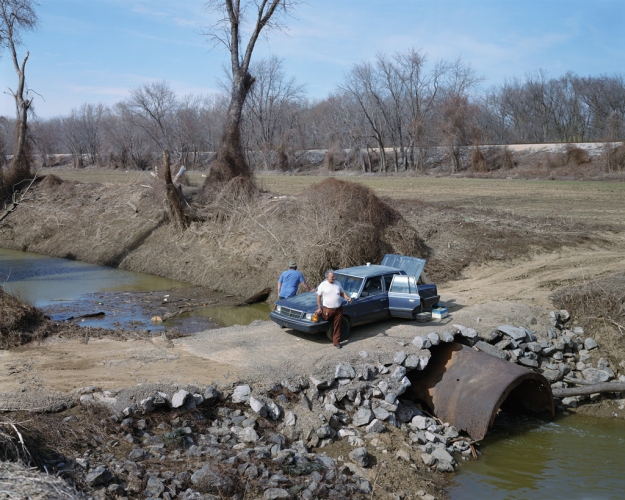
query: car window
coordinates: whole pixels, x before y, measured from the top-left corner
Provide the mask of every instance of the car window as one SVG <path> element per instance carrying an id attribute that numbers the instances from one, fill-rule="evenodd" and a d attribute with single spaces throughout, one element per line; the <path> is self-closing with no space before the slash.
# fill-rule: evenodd
<path id="1" fill-rule="evenodd" d="M 359 278 L 340 274 L 335 274 L 335 278 L 341 285 L 343 289 L 347 295 L 353 298 L 357 297 L 359 291 L 363 281 L 363 278 Z"/>
<path id="2" fill-rule="evenodd" d="M 384 276 L 385 290 L 389 291 L 391 283 L 393 279 L 393 277 L 398 273 L 392 273 L 394 274 L 389 274 Z"/>
<path id="3" fill-rule="evenodd" d="M 363 292 L 366 292 L 369 296 L 383 293 L 382 284 L 382 277 L 378 277 L 368 278 L 366 282 L 364 287 Z"/>
<path id="4" fill-rule="evenodd" d="M 397 275 L 392 282 L 389 292 L 398 293 L 410 293 L 409 280 L 408 276 L 403 276 Z"/>
<path id="5" fill-rule="evenodd" d="M 399 293 L 403 293 L 418 294 L 418 290 L 415 278 L 411 276 L 400 275 L 396 275 L 393 280 L 389 290 L 389 292 Z"/>

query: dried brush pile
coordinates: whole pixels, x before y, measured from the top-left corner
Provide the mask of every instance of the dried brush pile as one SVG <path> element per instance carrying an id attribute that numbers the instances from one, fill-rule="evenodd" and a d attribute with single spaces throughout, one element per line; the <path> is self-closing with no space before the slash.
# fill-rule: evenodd
<path id="1" fill-rule="evenodd" d="M 45 320 L 44 315 L 36 308 L 23 303 L 0 288 L 0 349 L 7 349 L 11 347 L 22 345 L 37 339 L 40 334 L 38 330 Z"/>
<path id="2" fill-rule="evenodd" d="M 471 162 L 470 171 L 484 173 L 499 170 L 509 170 L 515 167 L 517 163 L 508 147 L 491 147 L 487 148 L 474 146 L 471 150 Z"/>
<path id="3" fill-rule="evenodd" d="M 250 268 L 256 273 L 277 277 L 287 262 L 294 259 L 298 262 L 300 269 L 313 281 L 321 279 L 325 270 L 360 265 L 367 262 L 378 263 L 385 253 L 398 253 L 417 256 L 422 254 L 422 243 L 417 233 L 402 217 L 399 213 L 375 195 L 372 190 L 360 184 L 329 178 L 313 186 L 300 198 L 282 199 L 254 194 L 249 186 L 234 182 L 218 196 L 218 207 L 211 210 L 219 215 L 211 221 L 191 228 L 190 234 L 206 239 L 229 258 L 223 265 L 228 267 L 230 262 L 239 264 L 238 269 Z"/>
<path id="4" fill-rule="evenodd" d="M 613 146 L 611 143 L 606 143 L 600 158 L 604 166 L 604 170 L 608 173 L 625 172 L 625 143 L 622 143 L 617 146 Z"/>
<path id="5" fill-rule="evenodd" d="M 557 307 L 575 312 L 576 319 L 582 326 L 587 327 L 600 322 L 617 330 L 621 335 L 625 334 L 625 273 L 618 273 L 596 279 L 559 290 L 552 295 L 552 299 Z"/>

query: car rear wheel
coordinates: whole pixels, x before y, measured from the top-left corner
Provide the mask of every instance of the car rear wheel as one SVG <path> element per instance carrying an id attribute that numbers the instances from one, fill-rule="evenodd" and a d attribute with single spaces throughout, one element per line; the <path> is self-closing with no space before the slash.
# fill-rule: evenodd
<path id="1" fill-rule="evenodd" d="M 350 334 L 350 325 L 349 320 L 344 316 L 341 323 L 341 339 L 340 337 L 341 342 L 347 340 Z M 326 335 L 329 340 L 333 342 L 333 335 L 334 331 L 333 324 L 332 322 L 329 327 L 326 331 Z"/>

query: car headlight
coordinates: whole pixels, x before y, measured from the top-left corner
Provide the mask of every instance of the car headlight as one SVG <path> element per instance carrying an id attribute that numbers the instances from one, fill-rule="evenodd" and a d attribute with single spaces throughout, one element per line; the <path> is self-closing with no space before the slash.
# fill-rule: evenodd
<path id="1" fill-rule="evenodd" d="M 320 321 L 319 320 L 319 315 L 315 313 L 306 313 L 305 315 L 305 319 L 309 321 L 316 322 Z"/>
<path id="2" fill-rule="evenodd" d="M 276 312 L 279 313 L 281 312 L 281 307 L 280 305 L 276 305 Z"/>

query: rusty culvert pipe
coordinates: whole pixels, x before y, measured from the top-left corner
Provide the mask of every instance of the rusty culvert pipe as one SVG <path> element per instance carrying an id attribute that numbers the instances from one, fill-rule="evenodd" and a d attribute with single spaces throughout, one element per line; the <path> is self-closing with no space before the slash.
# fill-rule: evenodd
<path id="1" fill-rule="evenodd" d="M 465 431 L 476 441 L 482 440 L 493 423 L 499 408 L 517 412 L 548 413 L 552 419 L 555 411 L 551 388 L 547 380 L 540 374 L 512 363 L 473 349 L 458 343 L 448 343 L 431 348 L 432 356 L 424 372 L 413 373 L 411 377 L 411 396 L 426 404 L 431 412 L 443 421 Z"/>

